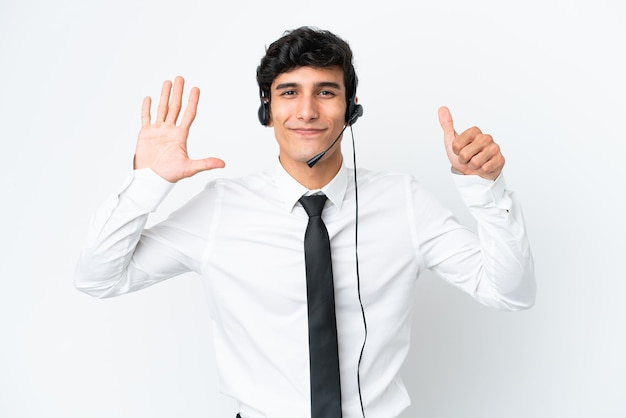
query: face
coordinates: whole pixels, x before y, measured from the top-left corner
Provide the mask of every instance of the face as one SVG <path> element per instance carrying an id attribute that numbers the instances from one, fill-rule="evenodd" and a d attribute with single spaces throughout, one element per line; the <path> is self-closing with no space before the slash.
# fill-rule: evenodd
<path id="1" fill-rule="evenodd" d="M 343 70 L 338 67 L 321 68 L 307 67 L 300 67 L 276 77 L 271 86 L 270 119 L 268 125 L 272 126 L 279 146 L 281 163 L 288 171 L 292 168 L 297 169 L 305 164 L 310 158 L 327 149 L 340 134 L 345 122 L 346 103 Z M 339 167 L 341 163 L 341 139 L 326 154 L 315 167 Z"/>

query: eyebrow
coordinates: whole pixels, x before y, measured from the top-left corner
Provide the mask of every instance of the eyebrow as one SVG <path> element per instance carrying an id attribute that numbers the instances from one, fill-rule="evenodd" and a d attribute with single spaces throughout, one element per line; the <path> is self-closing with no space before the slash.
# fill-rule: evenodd
<path id="1" fill-rule="evenodd" d="M 322 87 L 328 87 L 335 88 L 340 90 L 342 88 L 341 87 L 338 83 L 334 82 L 326 81 L 324 82 L 320 82 L 315 84 L 316 89 L 317 88 Z M 285 82 L 287 83 L 282 83 L 277 85 L 274 89 L 279 90 L 289 88 L 299 87 L 300 85 L 298 83 L 292 82 Z"/>

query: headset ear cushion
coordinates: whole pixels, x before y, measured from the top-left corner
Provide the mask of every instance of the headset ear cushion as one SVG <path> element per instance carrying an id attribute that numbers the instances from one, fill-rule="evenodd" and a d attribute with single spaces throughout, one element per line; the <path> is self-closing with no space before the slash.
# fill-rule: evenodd
<path id="1" fill-rule="evenodd" d="M 263 126 L 267 126 L 269 122 L 269 103 L 263 100 L 258 110 L 258 117 L 259 121 Z"/>
<path id="2" fill-rule="evenodd" d="M 346 123 L 348 126 L 352 126 L 358 119 L 359 117 L 363 115 L 363 109 L 362 105 L 358 104 L 353 100 L 351 100 L 350 103 L 347 114 L 346 115 Z"/>

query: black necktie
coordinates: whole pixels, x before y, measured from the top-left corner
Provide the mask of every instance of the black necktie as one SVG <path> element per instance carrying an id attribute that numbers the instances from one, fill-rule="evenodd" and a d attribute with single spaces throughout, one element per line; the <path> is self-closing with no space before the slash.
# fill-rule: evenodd
<path id="1" fill-rule="evenodd" d="M 329 236 L 321 215 L 326 199 L 326 195 L 303 196 L 300 201 L 309 217 L 304 240 L 307 287 L 309 332 L 310 365 L 311 387 L 311 418 L 336 418 L 341 417 L 341 400 L 336 320 L 335 314 L 334 291 Z"/>

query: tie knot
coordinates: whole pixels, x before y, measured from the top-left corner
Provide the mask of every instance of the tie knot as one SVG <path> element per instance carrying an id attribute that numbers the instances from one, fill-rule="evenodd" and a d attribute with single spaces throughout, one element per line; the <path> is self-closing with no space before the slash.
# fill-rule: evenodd
<path id="1" fill-rule="evenodd" d="M 321 194 L 315 194 L 317 195 L 303 196 L 299 200 L 306 212 L 309 217 L 321 216 L 321 214 L 328 196 Z"/>

